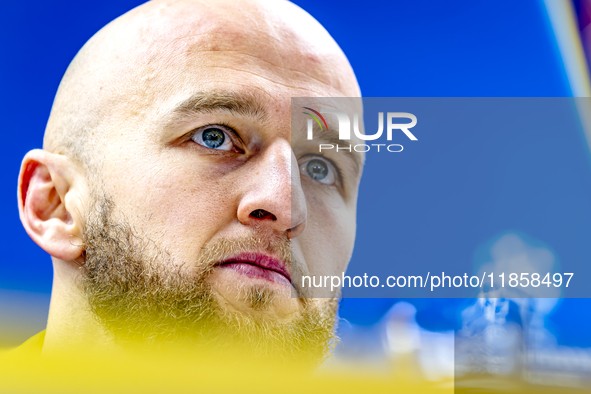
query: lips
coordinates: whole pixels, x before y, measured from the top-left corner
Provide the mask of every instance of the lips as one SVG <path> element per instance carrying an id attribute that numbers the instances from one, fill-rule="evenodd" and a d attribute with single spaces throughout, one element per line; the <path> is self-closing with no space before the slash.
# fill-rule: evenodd
<path id="1" fill-rule="evenodd" d="M 284 262 L 277 258 L 260 253 L 242 253 L 225 260 L 218 264 L 218 268 L 229 269 L 252 278 L 259 278 L 282 284 L 291 286 L 291 276 Z"/>

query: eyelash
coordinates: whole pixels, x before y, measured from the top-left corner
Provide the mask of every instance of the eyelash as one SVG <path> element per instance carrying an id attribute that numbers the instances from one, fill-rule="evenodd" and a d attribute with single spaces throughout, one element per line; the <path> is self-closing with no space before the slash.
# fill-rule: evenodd
<path id="1" fill-rule="evenodd" d="M 241 138 L 232 125 L 224 121 L 218 121 L 220 122 L 208 123 L 200 126 L 194 130 L 189 134 L 188 139 L 190 141 L 200 132 L 204 130 L 210 126 L 222 126 L 225 132 L 230 135 L 230 138 L 234 147 L 240 152 L 233 152 L 236 153 L 244 153 L 244 149 L 240 146 L 244 146 L 244 143 Z M 213 152 L 225 152 L 222 150 L 218 150 L 206 147 L 202 145 L 195 142 L 198 145 Z M 239 141 L 239 144 L 235 143 L 235 139 Z"/>

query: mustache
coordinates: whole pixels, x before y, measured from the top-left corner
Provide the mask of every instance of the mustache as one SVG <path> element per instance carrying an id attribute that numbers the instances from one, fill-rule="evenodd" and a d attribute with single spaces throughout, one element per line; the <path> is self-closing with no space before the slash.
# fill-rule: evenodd
<path id="1" fill-rule="evenodd" d="M 198 259 L 197 266 L 199 271 L 198 275 L 202 277 L 207 277 L 219 263 L 239 254 L 246 252 L 261 252 L 269 254 L 279 259 L 283 262 L 293 278 L 299 278 L 303 275 L 307 275 L 308 271 L 306 263 L 295 257 L 292 248 L 292 240 L 287 237 L 281 238 L 277 237 L 273 238 L 259 234 L 253 234 L 236 238 L 224 238 L 208 242 L 202 248 Z M 297 297 L 302 291 L 297 284 L 300 281 L 293 281 L 292 284 L 294 292 L 293 296 Z"/>

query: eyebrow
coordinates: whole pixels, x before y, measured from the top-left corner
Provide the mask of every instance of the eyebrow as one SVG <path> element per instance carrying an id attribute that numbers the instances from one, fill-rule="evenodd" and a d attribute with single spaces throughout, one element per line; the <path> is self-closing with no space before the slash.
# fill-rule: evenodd
<path id="1" fill-rule="evenodd" d="M 206 113 L 210 113 L 218 111 L 224 111 L 252 118 L 262 123 L 268 119 L 268 113 L 263 105 L 260 97 L 256 94 L 248 92 L 211 91 L 207 92 L 197 92 L 178 104 L 172 111 L 168 123 L 175 123 L 183 120 L 183 118 Z M 363 167 L 365 155 L 354 151 L 342 150 L 339 152 L 350 158 L 354 164 L 356 173 Z M 326 143 L 334 145 L 336 151 L 336 147 L 341 142 L 336 133 L 324 129 L 319 132 L 319 140 Z"/>
<path id="2" fill-rule="evenodd" d="M 225 111 L 247 117 L 253 118 L 258 121 L 263 122 L 267 120 L 268 114 L 258 95 L 251 93 L 239 92 L 211 91 L 209 92 L 198 92 L 193 94 L 188 98 L 177 105 L 171 112 L 171 122 L 175 122 L 178 118 L 182 118 L 198 114 L 209 113 L 220 111 Z"/>

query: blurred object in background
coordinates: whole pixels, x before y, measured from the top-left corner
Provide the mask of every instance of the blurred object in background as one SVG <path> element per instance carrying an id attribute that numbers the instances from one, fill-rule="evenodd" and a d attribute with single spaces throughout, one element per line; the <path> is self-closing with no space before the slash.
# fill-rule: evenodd
<path id="1" fill-rule="evenodd" d="M 577 16 L 578 27 L 584 52 L 586 56 L 588 69 L 591 65 L 591 0 L 573 0 L 574 9 Z"/>
<path id="2" fill-rule="evenodd" d="M 483 293 L 476 303 L 462 312 L 463 328 L 456 334 L 455 354 L 456 378 L 474 374 L 502 376 L 524 381 L 533 384 L 540 385 L 587 388 L 591 387 L 591 348 L 558 346 L 556 338 L 547 325 L 547 317 L 559 302 L 557 298 L 513 298 L 509 296 L 530 297 L 534 294 L 517 294 L 510 288 L 505 288 L 506 292 L 491 294 Z M 515 267 L 518 271 L 524 266 L 530 266 L 533 272 L 552 271 L 556 260 L 550 249 L 532 245 L 516 234 L 505 234 L 492 245 L 490 252 L 493 261 L 483 264 L 484 269 L 496 270 L 502 267 Z"/>
<path id="3" fill-rule="evenodd" d="M 430 381 L 439 381 L 452 378 L 454 374 L 454 344 L 453 331 L 435 332 L 421 328 L 416 321 L 416 307 L 403 301 L 394 305 L 385 317 L 385 326 L 386 332 L 385 345 L 389 359 L 397 370 L 403 371 L 405 375 Z"/>
<path id="4" fill-rule="evenodd" d="M 375 374 L 396 374 L 419 380 L 446 381 L 453 379 L 470 387 L 491 387 L 499 389 L 505 387 L 509 390 L 531 389 L 535 387 L 559 391 L 568 388 L 591 389 L 591 347 L 561 345 L 553 332 L 554 327 L 549 317 L 561 300 L 557 298 L 528 298 L 531 294 L 517 293 L 508 287 L 506 293 L 484 294 L 459 311 L 460 327 L 456 330 L 427 330 L 417 323 L 417 308 L 408 302 L 402 301 L 395 303 L 375 325 L 363 326 L 343 321 L 338 333 L 342 340 L 335 352 L 336 363 L 370 365 Z M 559 266 L 552 251 L 541 242 L 513 233 L 506 233 L 487 244 L 490 258 L 475 265 L 475 271 L 484 267 L 490 270 L 501 267 L 529 265 L 533 270 L 552 269 Z M 587 309 L 570 309 L 574 322 L 577 314 L 588 314 Z M 569 325 L 568 321 L 561 321 L 562 325 Z M 586 333 L 587 327 L 579 327 Z"/>
<path id="5" fill-rule="evenodd" d="M 544 6 L 557 47 L 563 64 L 573 97 L 591 97 L 591 85 L 589 81 L 589 70 L 588 63 L 583 46 L 585 45 L 583 35 L 586 28 L 587 13 L 589 12 L 587 0 L 540 0 Z"/>
<path id="6" fill-rule="evenodd" d="M 415 380 L 441 381 L 452 380 L 454 376 L 454 332 L 450 330 L 437 332 L 428 330 L 421 327 L 416 320 L 417 309 L 410 303 L 402 301 L 393 305 L 380 321 L 368 327 L 354 325 L 346 321 L 342 322 L 338 332 L 341 341 L 336 349 L 335 354 L 336 365 L 343 364 L 350 364 L 370 366 L 374 374 L 381 374 L 385 376 L 396 375 Z"/>

